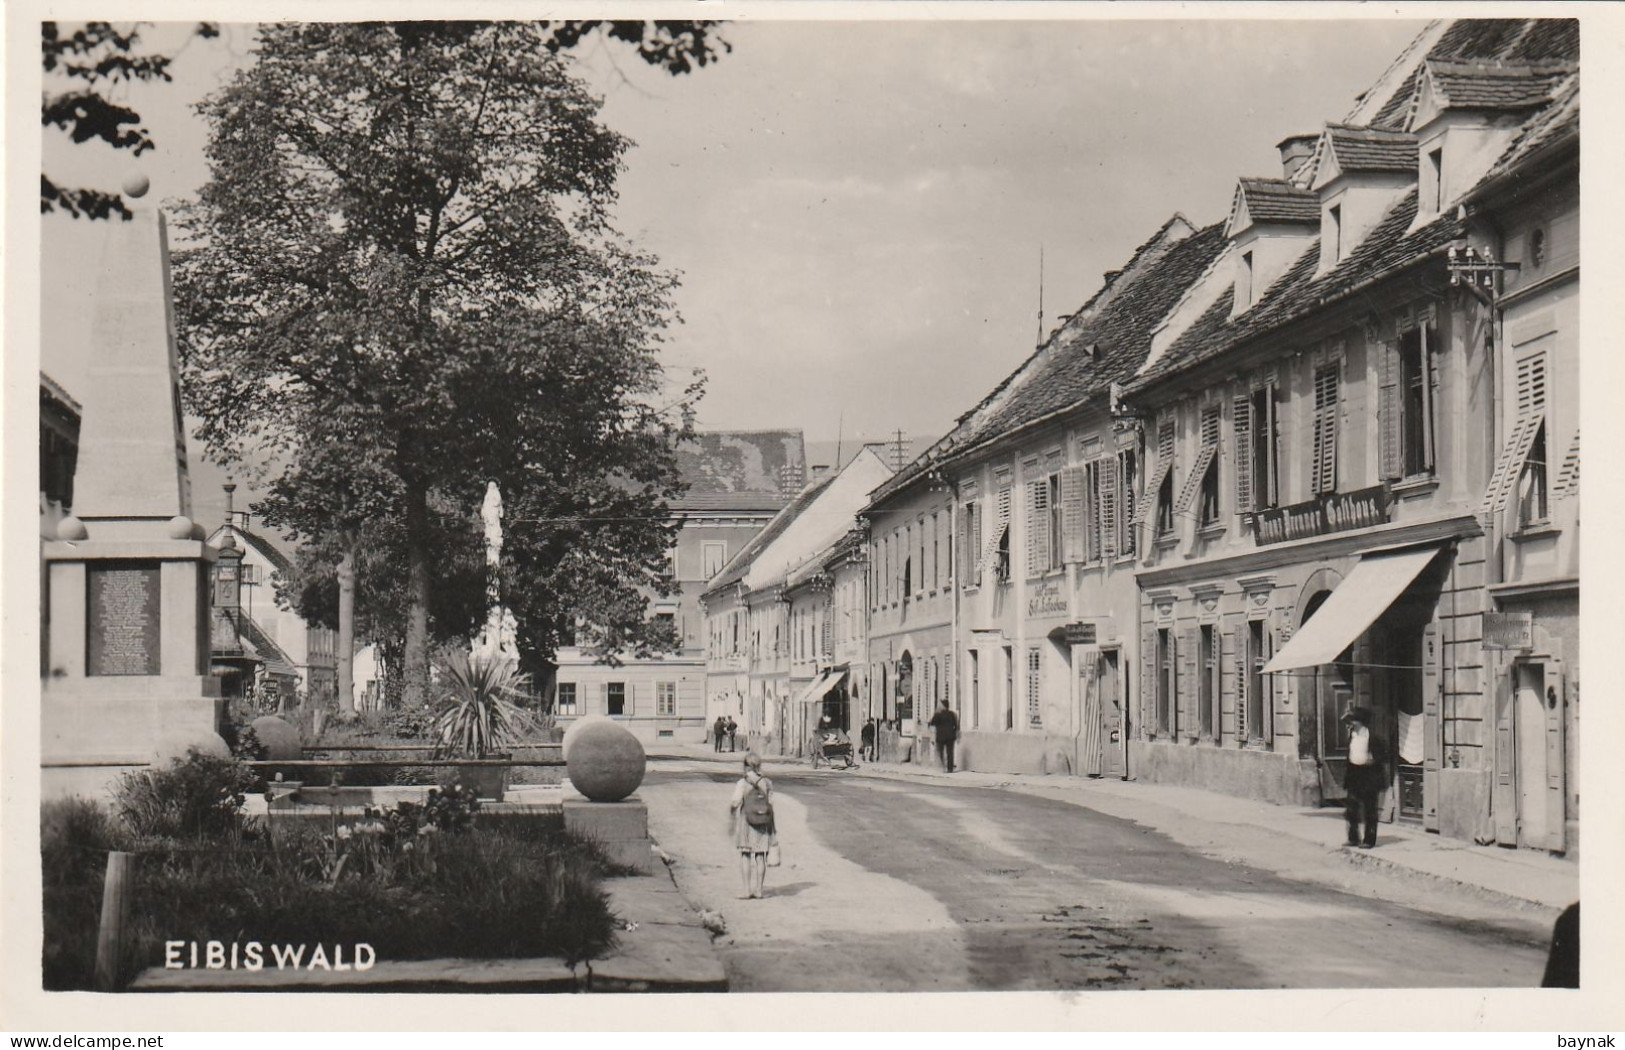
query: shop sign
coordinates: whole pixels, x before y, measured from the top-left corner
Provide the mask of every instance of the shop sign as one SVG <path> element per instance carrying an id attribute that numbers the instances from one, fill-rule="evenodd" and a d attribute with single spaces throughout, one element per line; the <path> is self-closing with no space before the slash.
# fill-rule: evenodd
<path id="1" fill-rule="evenodd" d="M 1483 645 L 1485 649 L 1506 650 L 1528 650 L 1533 648 L 1532 627 L 1532 611 L 1525 610 L 1513 612 L 1486 612 L 1483 618 Z"/>
<path id="2" fill-rule="evenodd" d="M 1384 484 L 1346 493 L 1334 493 L 1285 507 L 1257 512 L 1253 517 L 1256 544 L 1260 546 L 1347 531 L 1384 524 L 1389 520 L 1389 490 Z"/>
<path id="3" fill-rule="evenodd" d="M 1097 644 L 1097 625 L 1093 622 L 1080 622 L 1067 625 L 1065 629 L 1067 644 L 1089 646 Z"/>
<path id="4" fill-rule="evenodd" d="M 1040 584 L 1029 593 L 1027 613 L 1029 617 L 1050 617 L 1064 615 L 1067 610 L 1067 604 L 1059 581 L 1052 580 Z"/>

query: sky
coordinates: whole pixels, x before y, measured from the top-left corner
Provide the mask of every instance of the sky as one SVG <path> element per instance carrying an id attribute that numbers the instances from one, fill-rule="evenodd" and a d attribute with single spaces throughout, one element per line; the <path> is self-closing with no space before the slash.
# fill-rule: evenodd
<path id="1" fill-rule="evenodd" d="M 1084 302 L 1170 215 L 1180 211 L 1199 226 L 1225 219 L 1237 177 L 1279 174 L 1277 141 L 1341 118 L 1424 24 L 1386 17 L 1352 21 L 745 21 L 722 29 L 733 50 L 714 66 L 677 78 L 647 67 L 620 44 L 587 44 L 572 61 L 604 102 L 603 120 L 634 141 L 621 182 L 616 224 L 682 278 L 675 301 L 685 323 L 670 335 L 664 356 L 674 389 L 697 367 L 709 376 L 698 422 L 706 428 L 800 428 L 811 444 L 843 441 L 846 452 L 899 431 L 920 441 L 938 436 L 1033 351 L 1038 340 L 1041 290 L 1045 331 Z M 190 39 L 185 26 L 160 25 L 147 32 L 155 47 L 180 48 L 171 84 L 134 86 L 127 92 L 159 146 L 140 159 L 46 131 L 46 169 L 61 182 L 115 187 L 131 172 L 148 176 L 156 202 L 191 196 L 206 177 L 205 128 L 190 107 L 248 60 L 253 30 L 231 25 L 219 41 Z M 73 391 L 82 374 L 91 311 L 70 308 L 89 296 L 99 244 L 97 224 L 51 216 L 42 220 L 44 287 L 58 289 L 43 318 L 42 366 Z"/>

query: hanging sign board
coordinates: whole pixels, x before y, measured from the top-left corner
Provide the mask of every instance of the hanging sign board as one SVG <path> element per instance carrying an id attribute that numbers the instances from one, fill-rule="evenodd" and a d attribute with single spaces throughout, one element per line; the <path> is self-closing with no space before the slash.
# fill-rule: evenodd
<path id="1" fill-rule="evenodd" d="M 1486 612 L 1483 618 L 1483 645 L 1485 649 L 1506 650 L 1528 650 L 1533 648 L 1532 627 L 1532 611 L 1526 610 L 1511 612 Z"/>

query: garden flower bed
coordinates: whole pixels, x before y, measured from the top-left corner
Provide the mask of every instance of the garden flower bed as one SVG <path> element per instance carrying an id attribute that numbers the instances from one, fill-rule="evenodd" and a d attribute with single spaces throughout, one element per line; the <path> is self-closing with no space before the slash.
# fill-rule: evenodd
<path id="1" fill-rule="evenodd" d="M 239 955 L 257 942 L 269 966 L 270 945 L 324 945 L 329 962 L 337 944 L 352 959 L 355 945 L 366 945 L 379 961 L 442 958 L 496 959 L 558 957 L 570 965 L 603 955 L 613 945 L 615 922 L 600 880 L 621 873 L 590 843 L 568 835 L 557 815 L 536 813 L 486 820 L 466 791 L 434 791 L 424 804 L 403 803 L 330 820 L 279 822 L 275 829 L 243 815 L 243 803 L 255 780 L 241 764 L 195 755 L 164 770 L 131 775 L 122 785 L 112 812 L 81 799 L 47 804 L 41 817 L 44 884 L 44 985 L 50 990 L 92 988 L 105 859 L 112 849 L 137 854 L 120 984 L 144 968 L 164 965 L 172 943 L 237 945 Z"/>

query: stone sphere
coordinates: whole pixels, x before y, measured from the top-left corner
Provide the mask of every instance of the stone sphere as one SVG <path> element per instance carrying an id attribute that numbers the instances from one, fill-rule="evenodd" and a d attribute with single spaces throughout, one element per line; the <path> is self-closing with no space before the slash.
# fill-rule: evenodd
<path id="1" fill-rule="evenodd" d="M 178 515 L 170 519 L 167 526 L 169 538 L 177 540 L 187 540 L 193 538 L 195 527 L 194 522 L 188 517 L 184 515 Z"/>
<path id="2" fill-rule="evenodd" d="M 296 761 L 302 758 L 303 751 L 301 738 L 298 729 L 279 717 L 267 715 L 253 720 L 250 727 L 265 750 L 265 759 L 279 761 Z"/>
<path id="3" fill-rule="evenodd" d="M 58 522 L 56 532 L 59 539 L 67 541 L 80 541 L 88 539 L 88 531 L 84 522 L 75 516 L 69 515 Z"/>
<path id="4" fill-rule="evenodd" d="M 561 740 L 562 752 L 562 757 L 567 761 L 570 755 L 573 744 L 580 734 L 586 727 L 597 724 L 605 724 L 612 725 L 617 724 L 607 715 L 594 714 L 580 717 L 567 728 Z"/>
<path id="5" fill-rule="evenodd" d="M 206 730 L 198 731 L 177 730 L 161 736 L 155 745 L 152 754 L 153 765 L 162 768 L 177 760 L 184 760 L 191 749 L 206 755 L 227 760 L 231 757 L 230 750 L 223 738 L 216 733 Z"/>
<path id="6" fill-rule="evenodd" d="M 123 193 L 127 196 L 134 198 L 141 198 L 150 190 L 150 181 L 145 175 L 137 173 L 131 175 L 125 179 L 122 185 Z"/>
<path id="7" fill-rule="evenodd" d="M 607 720 L 582 726 L 566 759 L 568 776 L 575 789 L 593 802 L 617 802 L 632 794 L 642 782 L 646 767 L 646 755 L 640 742 L 624 727 Z"/>

